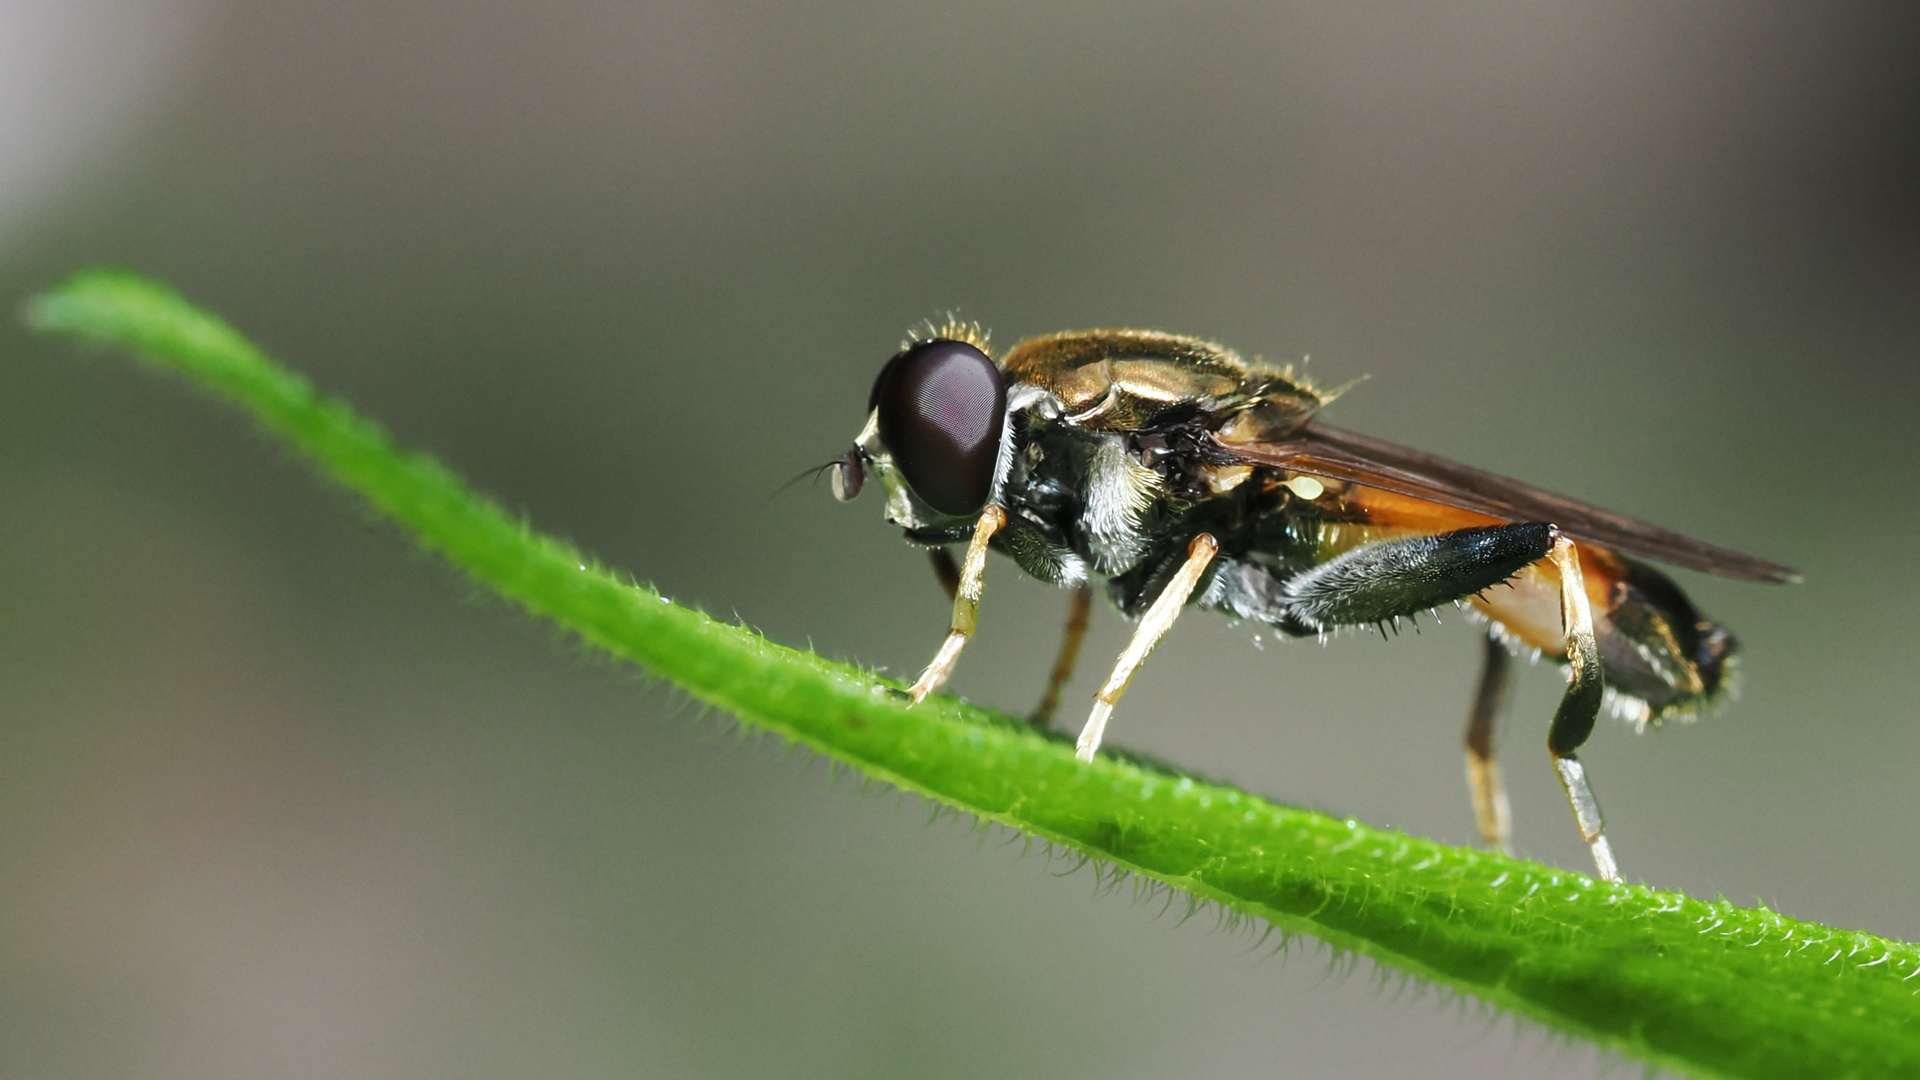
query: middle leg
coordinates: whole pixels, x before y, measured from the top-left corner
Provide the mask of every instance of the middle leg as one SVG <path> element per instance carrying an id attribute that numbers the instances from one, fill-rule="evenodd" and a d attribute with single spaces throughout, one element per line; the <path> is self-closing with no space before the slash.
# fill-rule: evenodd
<path id="1" fill-rule="evenodd" d="M 1211 534 L 1201 533 L 1190 542 L 1186 561 L 1174 574 L 1146 613 L 1108 678 L 1095 696 L 1095 704 L 1077 740 L 1076 755 L 1080 761 L 1093 761 L 1114 706 L 1126 690 L 1132 678 L 1178 617 L 1218 550 L 1218 543 Z"/>
<path id="2" fill-rule="evenodd" d="M 1074 588 L 1060 648 L 1043 697 L 1027 719 L 1038 728 L 1047 728 L 1057 707 L 1061 690 L 1072 677 L 1087 627 L 1091 609 L 1092 593 L 1089 586 L 1082 584 Z"/>

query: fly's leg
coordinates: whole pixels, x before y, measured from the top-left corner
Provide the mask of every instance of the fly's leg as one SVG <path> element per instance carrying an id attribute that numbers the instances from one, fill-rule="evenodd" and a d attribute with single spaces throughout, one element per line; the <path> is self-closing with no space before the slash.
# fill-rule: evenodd
<path id="1" fill-rule="evenodd" d="M 1583 837 L 1590 847 L 1601 880 L 1620 881 L 1618 868 L 1605 835 L 1602 814 L 1574 751 L 1585 742 L 1593 729 L 1604 695 L 1604 679 L 1578 555 L 1572 541 L 1556 533 L 1550 557 L 1560 573 L 1562 618 L 1569 665 L 1569 685 L 1550 727 L 1548 746 Z"/>
<path id="2" fill-rule="evenodd" d="M 1569 663 L 1569 686 L 1550 727 L 1549 748 L 1584 839 L 1589 843 L 1601 879 L 1620 879 L 1604 830 L 1600 812 L 1575 751 L 1590 735 L 1604 697 L 1604 677 L 1577 553 L 1572 541 L 1545 523 L 1515 523 L 1363 545 L 1339 555 L 1288 580 L 1268 620 L 1295 634 L 1323 633 L 1337 626 L 1385 624 L 1444 602 L 1470 597 L 1545 557 L 1551 559 L 1560 573 L 1562 619 Z M 1487 785 L 1488 809 L 1499 808 L 1497 780 Z M 1479 716 L 1469 728 L 1469 769 L 1475 766 L 1474 736 Z M 1491 765 L 1492 709 L 1487 709 L 1487 765 Z M 1478 777 L 1473 777 L 1477 804 L 1482 791 Z M 1481 810 L 1482 832 L 1490 815 Z"/>
<path id="3" fill-rule="evenodd" d="M 1286 582 L 1279 625 L 1293 633 L 1322 633 L 1343 625 L 1397 626 L 1400 618 L 1472 596 L 1499 583 L 1551 553 L 1557 533 L 1545 523 L 1515 523 L 1385 541 L 1357 547 L 1316 566 Z M 1489 847 L 1509 851 L 1510 811 L 1494 754 L 1494 731 L 1500 713 L 1504 710 L 1512 678 L 1508 651 L 1488 632 L 1481 679 L 1465 733 L 1468 782 L 1481 835 Z"/>
<path id="4" fill-rule="evenodd" d="M 1073 674 L 1090 616 L 1092 595 L 1091 588 L 1083 584 L 1073 589 L 1061 644 L 1042 699 L 1028 717 L 1029 722 L 1040 728 L 1048 727 L 1057 708 L 1061 691 Z M 951 600 L 957 601 L 962 578 L 961 568 L 946 547 L 928 548 L 929 560 L 939 582 Z"/>
<path id="5" fill-rule="evenodd" d="M 934 547 L 927 549 L 931 566 L 943 589 L 949 597 L 950 601 L 957 600 L 960 578 L 960 568 L 946 547 Z"/>
<path id="6" fill-rule="evenodd" d="M 1060 693 L 1064 685 L 1071 679 L 1089 620 L 1092 595 L 1090 587 L 1082 583 L 1073 590 L 1060 649 L 1051 672 L 1045 693 L 1038 704 L 1028 717 L 1028 721 L 1041 729 L 1048 726 L 1057 707 Z"/>
<path id="7" fill-rule="evenodd" d="M 908 691 L 911 700 L 917 704 L 943 685 L 951 674 L 960 653 L 975 630 L 989 540 L 1006 522 L 1005 510 L 990 504 L 982 513 L 977 523 L 959 574 L 949 634 L 933 659 Z"/>
<path id="8" fill-rule="evenodd" d="M 1384 541 L 1352 548 L 1285 581 L 1272 613 L 1258 616 L 1293 634 L 1324 633 L 1343 626 L 1397 626 L 1400 619 L 1473 596 L 1504 581 L 1550 553 L 1555 531 L 1545 523 L 1514 523 Z"/>
<path id="9" fill-rule="evenodd" d="M 1351 549 L 1287 580 L 1264 619 L 1293 634 L 1323 633 L 1343 625 L 1385 625 L 1440 604 L 1471 597 L 1545 557 L 1551 559 L 1560 572 L 1562 617 L 1570 668 L 1570 683 L 1550 729 L 1549 749 L 1601 878 L 1618 881 L 1618 870 L 1604 835 L 1600 812 L 1575 751 L 1590 735 L 1604 696 L 1603 672 L 1578 558 L 1573 542 L 1546 523 L 1513 523 L 1375 543 Z M 1505 682 L 1490 651 L 1487 671 L 1468 731 L 1468 764 L 1483 833 L 1491 843 L 1506 836 L 1505 810 L 1492 757 L 1492 729 Z"/>
<path id="10" fill-rule="evenodd" d="M 1494 751 L 1495 730 L 1499 717 L 1505 712 L 1512 683 L 1512 666 L 1510 653 L 1490 628 L 1483 640 L 1483 662 L 1480 680 L 1469 716 L 1465 737 L 1468 782 L 1480 833 L 1487 846 L 1511 855 L 1511 817 L 1509 803 Z"/>
<path id="11" fill-rule="evenodd" d="M 1114 706 L 1125 692 L 1133 676 L 1174 623 L 1218 550 L 1217 540 L 1203 532 L 1190 542 L 1186 561 L 1172 577 L 1146 613 L 1108 678 L 1095 696 L 1095 704 L 1077 742 L 1076 755 L 1080 761 L 1093 761 Z"/>

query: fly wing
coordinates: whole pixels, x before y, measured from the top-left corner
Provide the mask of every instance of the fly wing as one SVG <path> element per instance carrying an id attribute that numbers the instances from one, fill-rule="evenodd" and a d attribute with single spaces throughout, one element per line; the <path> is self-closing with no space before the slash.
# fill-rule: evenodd
<path id="1" fill-rule="evenodd" d="M 1416 450 L 1314 423 L 1296 437 L 1275 442 L 1218 443 L 1221 449 L 1238 460 L 1378 488 L 1514 522 L 1552 523 L 1574 538 L 1668 564 L 1742 580 L 1783 583 L 1801 580 L 1792 569 Z"/>

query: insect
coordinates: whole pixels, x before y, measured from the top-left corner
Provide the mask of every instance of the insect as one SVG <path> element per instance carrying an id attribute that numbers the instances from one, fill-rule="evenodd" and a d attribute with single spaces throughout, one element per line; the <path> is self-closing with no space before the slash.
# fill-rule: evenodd
<path id="1" fill-rule="evenodd" d="M 1188 605 L 1215 610 L 1296 636 L 1327 637 L 1342 627 L 1389 627 L 1448 603 L 1465 607 L 1486 621 L 1482 673 L 1466 726 L 1467 773 L 1479 830 L 1487 845 L 1509 851 L 1510 813 L 1493 749 L 1495 727 L 1509 690 L 1513 650 L 1563 656 L 1569 684 L 1548 730 L 1549 754 L 1601 878 L 1620 880 L 1597 802 L 1577 753 L 1604 706 L 1641 726 L 1692 716 L 1725 696 L 1737 641 L 1698 611 L 1674 582 L 1643 559 L 1760 583 L 1798 580 L 1781 566 L 1420 452 L 1323 425 L 1317 414 L 1332 397 L 1300 376 L 1201 339 L 1135 329 L 1067 332 L 1020 342 L 996 362 L 979 327 L 951 323 L 906 341 L 875 378 L 866 423 L 849 453 L 829 466 L 835 497 L 851 501 L 871 476 L 885 492 L 885 517 L 930 551 L 955 601 L 948 637 L 908 692 L 916 703 L 944 685 L 975 628 L 989 549 L 1003 553 L 1032 576 L 1074 590 L 1065 640 L 1035 720 L 1045 724 L 1073 667 L 1095 579 L 1137 628 L 1098 692 L 1077 742 L 1077 756 L 1092 761 L 1116 705 L 1151 652 Z M 948 544 L 966 544 L 957 569 L 945 551 Z"/>

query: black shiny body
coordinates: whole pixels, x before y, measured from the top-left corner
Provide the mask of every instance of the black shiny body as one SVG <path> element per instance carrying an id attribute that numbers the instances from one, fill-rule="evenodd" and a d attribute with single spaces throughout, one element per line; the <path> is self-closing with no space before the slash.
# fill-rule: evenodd
<path id="1" fill-rule="evenodd" d="M 876 379 L 866 426 L 845 458 L 831 464 L 836 497 L 851 500 L 871 475 L 886 489 L 886 517 L 928 548 L 955 602 L 949 635 L 906 695 L 918 702 L 944 685 L 975 626 L 989 552 L 1005 554 L 1032 576 L 1075 590 L 1067 632 L 1035 722 L 1045 723 L 1072 668 L 1094 583 L 1137 626 L 1099 691 L 1074 748 L 1080 761 L 1094 761 L 1116 703 L 1153 649 L 1187 606 L 1217 610 L 1297 636 L 1327 637 L 1342 627 L 1389 628 L 1445 605 L 1464 607 L 1487 622 L 1487 652 L 1466 738 L 1469 787 L 1484 840 L 1508 848 L 1509 812 L 1493 749 L 1493 731 L 1509 678 L 1509 650 L 1563 657 L 1569 681 L 1546 739 L 1554 767 L 1600 877 L 1620 879 L 1594 794 L 1577 755 L 1604 704 L 1641 725 L 1692 716 L 1724 695 L 1736 642 L 1699 613 L 1674 582 L 1633 555 L 1755 581 L 1793 581 L 1787 568 L 1411 449 L 1317 424 L 1317 413 L 1331 398 L 1292 373 L 1203 340 L 1134 329 L 1073 332 L 1023 341 L 995 362 L 976 327 L 951 326 L 902 347 Z M 956 567 L 943 547 L 965 543 L 967 557 Z"/>
<path id="2" fill-rule="evenodd" d="M 1690 716 L 1722 695 L 1736 643 L 1726 631 L 1703 617 L 1666 575 L 1590 537 L 1740 576 L 1778 581 L 1790 571 L 1476 471 L 1315 424 L 1326 397 L 1292 374 L 1198 340 L 1138 331 L 1100 331 L 1038 339 L 1018 345 L 999 362 L 1010 389 L 993 497 L 1009 518 L 989 544 L 1037 578 L 1062 585 L 1099 584 L 1123 615 L 1140 617 L 1185 559 L 1194 536 L 1210 534 L 1219 549 L 1189 603 L 1267 625 L 1291 636 L 1325 636 L 1342 627 L 1389 627 L 1443 605 L 1464 604 L 1486 618 L 1510 647 L 1564 653 L 1553 575 L 1541 567 L 1556 527 L 1577 537 L 1596 614 L 1596 637 L 1618 713 L 1643 722 Z M 972 533 L 977 512 L 947 513 L 903 494 L 894 517 L 915 544 L 963 544 Z"/>
<path id="3" fill-rule="evenodd" d="M 1309 573 L 1326 564 L 1320 553 L 1329 509 L 1294 493 L 1278 469 L 1259 467 L 1228 491 L 1215 493 L 1207 481 L 1211 468 L 1231 462 L 1208 462 L 1204 430 L 1197 418 L 1122 437 L 1125 452 L 1156 473 L 1157 491 L 1138 518 L 1139 556 L 1107 577 L 1107 596 L 1124 615 L 1138 617 L 1185 558 L 1191 537 L 1206 532 L 1217 540 L 1220 550 L 1199 590 L 1201 604 L 1262 622 L 1295 636 L 1315 636 L 1335 627 L 1380 624 L 1459 600 L 1499 583 L 1546 555 L 1550 544 L 1549 527 L 1539 523 L 1473 528 L 1407 539 L 1353 560 L 1317 587 L 1305 587 Z M 1091 486 L 1097 442 L 1115 436 L 1091 434 L 1068 423 L 1051 422 L 1014 430 L 1014 467 L 1002 492 L 1010 520 L 992 543 L 1035 577 L 1059 583 L 1063 576 L 1063 549 L 1096 567 L 1104 554 L 1083 524 L 1089 516 L 1085 493 Z"/>

